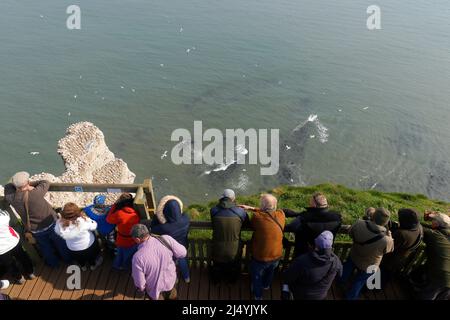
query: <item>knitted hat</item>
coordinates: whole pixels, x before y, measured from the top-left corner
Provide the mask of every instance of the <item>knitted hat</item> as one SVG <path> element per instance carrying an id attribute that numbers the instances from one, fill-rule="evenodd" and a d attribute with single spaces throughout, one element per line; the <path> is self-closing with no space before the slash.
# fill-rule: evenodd
<path id="1" fill-rule="evenodd" d="M 332 248 L 333 242 L 333 235 L 330 231 L 326 230 L 325 230 L 314 240 L 315 244 L 315 247 L 318 249 L 323 249 Z"/>
<path id="2" fill-rule="evenodd" d="M 402 229 L 412 229 L 416 228 L 419 223 L 419 216 L 418 212 L 413 209 L 405 208 L 403 208 L 398 211 L 399 222 Z"/>
<path id="3" fill-rule="evenodd" d="M 390 219 L 390 213 L 387 209 L 383 208 L 377 208 L 373 214 L 372 219 L 376 224 L 382 226 L 386 226 L 388 223 Z"/>
<path id="4" fill-rule="evenodd" d="M 227 198 L 233 200 L 235 199 L 235 192 L 231 189 L 225 189 L 222 195 L 222 197 Z"/>
<path id="5" fill-rule="evenodd" d="M 23 172 L 18 172 L 12 177 L 12 181 L 13 185 L 17 188 L 20 188 L 24 186 L 29 182 L 30 174 L 27 172 L 21 171 Z"/>
<path id="6" fill-rule="evenodd" d="M 106 200 L 106 196 L 102 195 L 99 195 L 95 196 L 93 201 L 94 205 L 104 205 Z"/>

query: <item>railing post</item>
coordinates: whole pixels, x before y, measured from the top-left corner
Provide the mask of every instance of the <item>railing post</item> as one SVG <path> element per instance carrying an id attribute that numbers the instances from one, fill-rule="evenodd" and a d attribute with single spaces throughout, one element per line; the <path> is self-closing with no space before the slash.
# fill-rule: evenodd
<path id="1" fill-rule="evenodd" d="M 151 179 L 145 179 L 143 185 L 143 191 L 145 195 L 147 204 L 147 214 L 152 218 L 154 214 L 156 209 L 156 203 Z"/>

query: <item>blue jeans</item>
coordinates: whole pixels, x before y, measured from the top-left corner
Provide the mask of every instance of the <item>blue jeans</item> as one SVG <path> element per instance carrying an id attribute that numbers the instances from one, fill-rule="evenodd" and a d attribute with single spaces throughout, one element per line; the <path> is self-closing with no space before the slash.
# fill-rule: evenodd
<path id="1" fill-rule="evenodd" d="M 187 257 L 185 257 L 177 260 L 180 271 L 182 276 L 184 280 L 186 280 L 190 278 L 189 267 L 188 261 Z"/>
<path id="2" fill-rule="evenodd" d="M 139 246 L 135 245 L 129 248 L 117 247 L 117 252 L 113 262 L 113 268 L 119 270 L 130 269 L 133 255 L 136 253 L 138 247 Z"/>
<path id="3" fill-rule="evenodd" d="M 254 294 L 255 299 L 262 299 L 262 292 L 263 288 L 269 288 L 272 282 L 275 271 L 279 263 L 279 260 L 276 260 L 268 262 L 262 262 L 251 259 L 250 270 L 252 286 L 253 296 Z"/>
<path id="4" fill-rule="evenodd" d="M 55 233 L 54 228 L 54 224 L 51 227 L 44 231 L 33 233 L 33 236 L 37 243 L 39 249 L 43 257 L 46 264 L 51 267 L 55 268 L 59 266 L 59 260 L 57 254 L 65 263 L 70 264 L 72 261 L 71 256 L 66 244 L 65 240 Z M 56 255 L 55 250 L 57 253 Z"/>
<path id="5" fill-rule="evenodd" d="M 366 284 L 367 280 L 372 274 L 358 269 L 357 268 L 351 258 L 349 257 L 343 266 L 343 271 L 342 276 L 339 281 L 341 283 L 347 282 L 353 273 L 354 270 L 357 269 L 357 273 L 355 277 L 352 282 L 350 290 L 346 294 L 346 300 L 354 300 L 358 299 L 362 289 Z"/>

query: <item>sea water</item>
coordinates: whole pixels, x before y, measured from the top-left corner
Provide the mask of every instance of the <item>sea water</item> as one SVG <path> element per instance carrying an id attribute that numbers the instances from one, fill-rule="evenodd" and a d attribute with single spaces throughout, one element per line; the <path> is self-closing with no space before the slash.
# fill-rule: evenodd
<path id="1" fill-rule="evenodd" d="M 357 188 L 423 193 L 432 197 L 449 200 L 450 176 L 450 23 L 450 4 L 447 0 L 423 1 L 379 0 L 376 4 L 381 8 L 381 30 L 367 30 L 366 22 L 371 1 L 253 0 L 206 1 L 202 0 L 116 0 L 76 1 L 81 10 L 81 30 L 70 30 L 66 28 L 67 8 L 72 2 L 56 0 L 1 0 L 0 6 L 0 179 L 4 182 L 16 171 L 61 173 L 64 169 L 56 150 L 58 141 L 72 122 L 91 121 L 104 132 L 108 146 L 118 157 L 123 158 L 137 175 L 137 182 L 152 176 L 158 198 L 168 193 L 176 194 L 188 202 L 216 199 L 223 188 L 234 188 L 237 193 L 251 194 L 282 184 L 306 185 L 329 181 Z M 217 167 L 172 164 L 169 154 L 174 145 L 170 138 L 175 129 L 192 127 L 195 120 L 203 121 L 205 127 L 222 129 L 280 129 L 280 173 L 271 177 L 260 176 L 258 166 L 236 165 L 214 171 Z"/>

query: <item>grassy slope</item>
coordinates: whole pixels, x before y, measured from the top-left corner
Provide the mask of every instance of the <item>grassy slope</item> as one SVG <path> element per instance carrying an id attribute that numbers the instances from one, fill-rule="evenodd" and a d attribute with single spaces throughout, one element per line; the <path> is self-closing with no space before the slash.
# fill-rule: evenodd
<path id="1" fill-rule="evenodd" d="M 322 184 L 314 186 L 304 187 L 282 186 L 268 191 L 276 196 L 279 200 L 278 208 L 288 208 L 299 211 L 303 208 L 308 205 L 310 197 L 314 192 L 321 191 L 327 196 L 330 207 L 333 209 L 341 212 L 343 216 L 344 224 L 351 224 L 357 219 L 362 216 L 367 207 L 384 207 L 390 210 L 393 215 L 393 219 L 397 220 L 396 211 L 401 208 L 414 208 L 422 213 L 426 210 L 435 210 L 443 212 L 450 212 L 450 204 L 443 201 L 429 199 L 425 196 L 420 194 L 414 195 L 402 193 L 387 193 L 374 190 L 365 191 L 349 189 L 341 185 L 329 184 Z M 190 215 L 192 220 L 210 220 L 209 213 L 209 209 L 214 206 L 217 202 L 211 202 L 204 205 L 194 204 L 190 205 L 187 211 Z M 259 202 L 259 195 L 238 197 L 237 203 L 257 206 Z M 210 238 L 212 232 L 208 231 L 191 231 L 191 238 Z M 248 238 L 249 234 L 245 234 L 243 238 Z"/>

